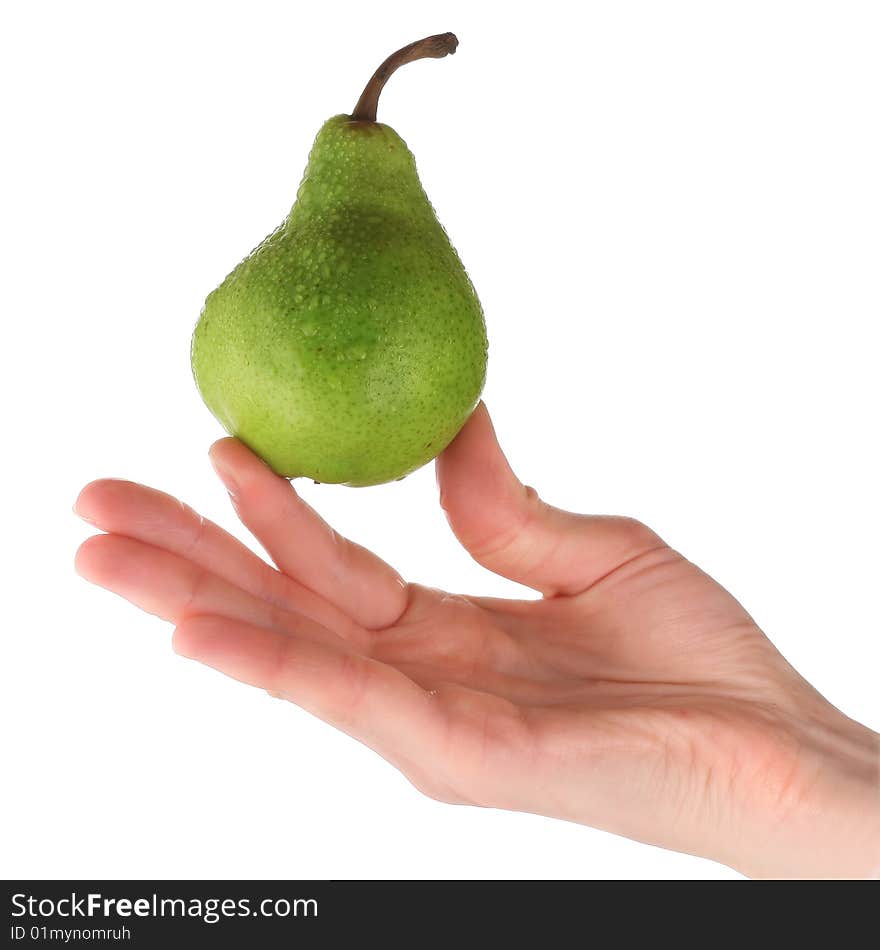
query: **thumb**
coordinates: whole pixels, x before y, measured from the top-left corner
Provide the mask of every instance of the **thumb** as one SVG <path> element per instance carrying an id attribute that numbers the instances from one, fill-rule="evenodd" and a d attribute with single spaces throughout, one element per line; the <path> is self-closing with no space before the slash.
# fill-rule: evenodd
<path id="1" fill-rule="evenodd" d="M 487 409 L 481 402 L 463 429 L 437 460 L 437 473 L 442 505 L 456 537 L 476 560 L 491 571 L 542 592 L 546 596 L 579 594 L 631 559 L 664 546 L 662 540 L 646 526 L 630 518 L 573 514 L 544 503 L 532 488 L 524 486 L 514 474 L 500 448 Z"/>

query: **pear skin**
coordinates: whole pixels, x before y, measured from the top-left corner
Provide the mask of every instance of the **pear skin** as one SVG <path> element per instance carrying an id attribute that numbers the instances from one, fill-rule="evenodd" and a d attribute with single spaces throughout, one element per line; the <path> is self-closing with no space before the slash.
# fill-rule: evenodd
<path id="1" fill-rule="evenodd" d="M 446 33 L 406 47 L 385 61 L 368 85 L 353 114 L 331 117 L 317 134 L 295 203 L 288 217 L 208 297 L 192 338 L 193 373 L 204 402 L 230 434 L 242 440 L 283 477 L 307 476 L 319 482 L 364 486 L 400 479 L 431 460 L 453 439 L 476 405 L 486 377 L 487 341 L 483 313 L 472 284 L 421 186 L 412 153 L 393 129 L 374 120 L 378 94 L 391 72 L 405 61 L 454 52 L 455 38 Z"/>

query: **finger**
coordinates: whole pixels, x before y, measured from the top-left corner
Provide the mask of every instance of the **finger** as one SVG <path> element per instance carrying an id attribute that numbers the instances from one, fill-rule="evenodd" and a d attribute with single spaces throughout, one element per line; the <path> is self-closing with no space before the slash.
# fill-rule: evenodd
<path id="1" fill-rule="evenodd" d="M 272 628 L 281 635 L 296 635 L 340 644 L 344 642 L 340 636 L 311 620 L 257 598 L 180 556 L 133 539 L 117 535 L 96 535 L 83 543 L 77 553 L 75 566 L 78 573 L 89 581 L 112 591 L 149 613 L 176 624 L 190 615 L 205 613 L 216 614 Z"/>
<path id="2" fill-rule="evenodd" d="M 442 504 L 455 534 L 472 556 L 487 569 L 549 595 L 571 595 L 584 591 L 623 563 L 664 545 L 653 531 L 633 519 L 573 514 L 548 505 L 516 478 L 500 448 L 487 410 L 481 402 L 461 432 L 436 461 Z"/>
<path id="3" fill-rule="evenodd" d="M 444 718 L 430 695 L 396 669 L 359 654 L 309 642 L 250 624 L 209 616 L 193 616 L 177 626 L 173 641 L 175 650 L 243 682 L 267 690 L 294 703 L 358 739 L 397 764 L 419 760 L 430 762 L 443 740 Z"/>
<path id="4" fill-rule="evenodd" d="M 74 508 L 84 520 L 110 533 L 131 537 L 183 557 L 255 596 L 288 610 L 293 610 L 333 629 L 351 626 L 351 620 L 347 615 L 311 590 L 275 570 L 235 538 L 170 495 L 133 482 L 116 479 L 102 479 L 89 484 L 81 491 Z"/>
<path id="5" fill-rule="evenodd" d="M 211 461 L 229 492 L 239 517 L 261 542 L 279 569 L 344 610 L 356 622 L 370 629 L 380 629 L 396 622 L 406 608 L 406 584 L 392 568 L 369 551 L 337 534 L 301 499 L 287 480 L 276 475 L 241 442 L 227 437 L 211 448 Z"/>

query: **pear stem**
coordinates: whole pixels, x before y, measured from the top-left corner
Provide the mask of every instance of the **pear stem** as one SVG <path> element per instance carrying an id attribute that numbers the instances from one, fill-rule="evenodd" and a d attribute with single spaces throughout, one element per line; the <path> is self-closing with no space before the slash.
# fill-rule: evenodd
<path id="1" fill-rule="evenodd" d="M 454 53 L 459 43 L 456 37 L 452 32 L 430 36 L 405 46 L 391 55 L 380 65 L 367 84 L 356 105 L 351 117 L 354 121 L 376 122 L 377 110 L 379 97 L 390 76 L 400 67 L 408 63 L 425 58 L 441 58 Z"/>

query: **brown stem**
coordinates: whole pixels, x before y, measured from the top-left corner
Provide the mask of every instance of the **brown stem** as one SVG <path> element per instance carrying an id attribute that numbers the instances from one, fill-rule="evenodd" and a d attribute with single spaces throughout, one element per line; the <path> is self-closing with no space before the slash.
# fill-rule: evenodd
<path id="1" fill-rule="evenodd" d="M 391 55 L 381 64 L 367 84 L 350 118 L 356 121 L 375 122 L 379 97 L 388 79 L 400 67 L 413 61 L 425 58 L 441 58 L 454 53 L 459 42 L 453 33 L 445 33 L 427 37 L 406 46 Z"/>

